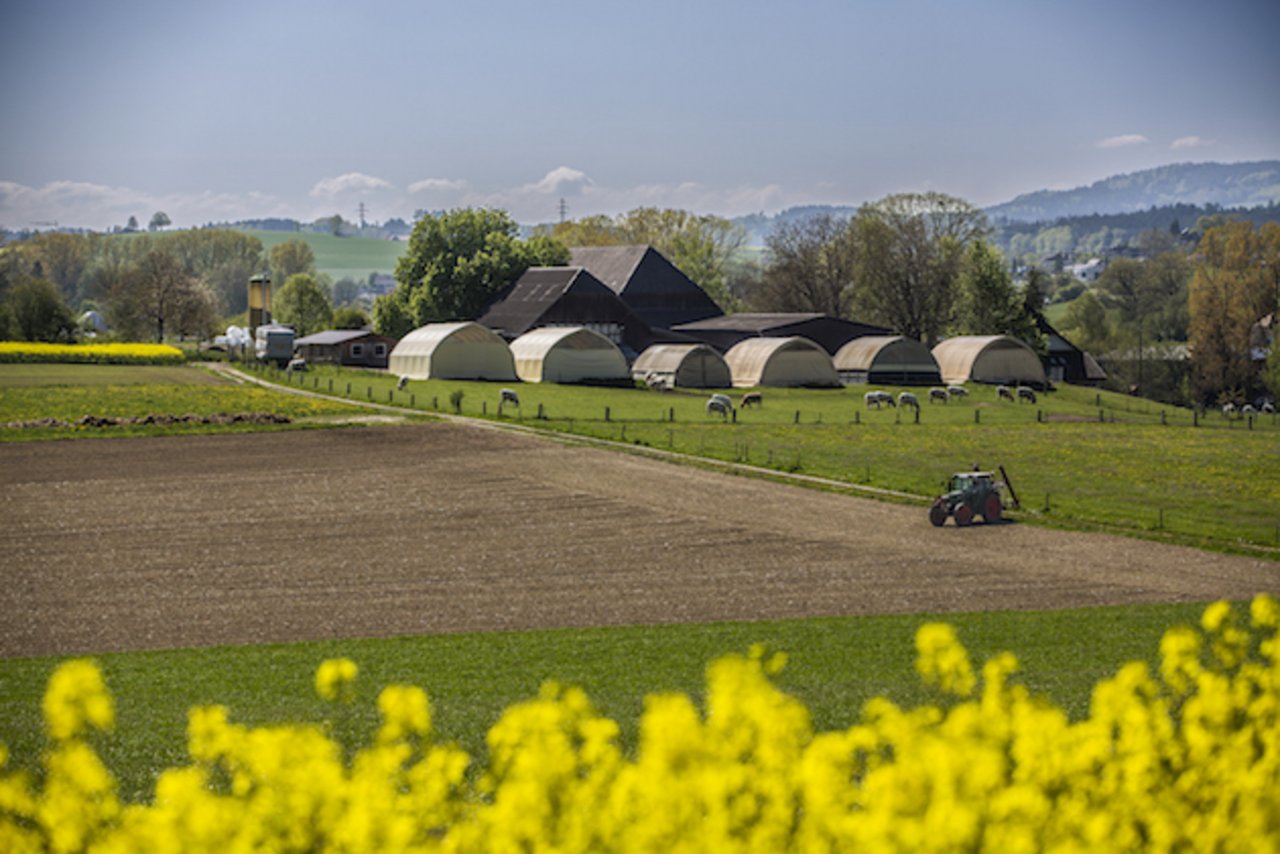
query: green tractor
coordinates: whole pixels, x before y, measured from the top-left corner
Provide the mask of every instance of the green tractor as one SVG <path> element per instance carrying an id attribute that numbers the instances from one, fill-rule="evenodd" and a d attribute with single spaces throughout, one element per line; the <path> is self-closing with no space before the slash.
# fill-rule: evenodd
<path id="1" fill-rule="evenodd" d="M 970 525 L 977 516 L 981 516 L 986 524 L 992 524 L 1000 521 L 1006 508 L 1001 492 L 1007 488 L 1012 500 L 1010 506 L 1016 508 L 1018 504 L 1016 496 L 1002 466 L 1000 466 L 1000 481 L 990 472 L 977 471 L 957 473 L 950 480 L 946 493 L 935 500 L 929 510 L 929 519 L 934 526 L 943 526 L 949 517 L 954 517 L 957 526 L 964 527 Z"/>

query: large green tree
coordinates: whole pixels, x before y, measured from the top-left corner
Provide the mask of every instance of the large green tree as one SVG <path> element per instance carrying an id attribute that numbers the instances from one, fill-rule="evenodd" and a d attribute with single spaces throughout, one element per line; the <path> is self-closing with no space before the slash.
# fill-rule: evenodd
<path id="1" fill-rule="evenodd" d="M 291 326 L 299 337 L 328 329 L 332 321 L 333 309 L 329 295 L 315 277 L 305 273 L 298 273 L 289 277 L 273 299 L 273 320 Z"/>
<path id="2" fill-rule="evenodd" d="M 274 282 L 283 283 L 296 274 L 306 274 L 314 276 L 316 272 L 315 258 L 313 250 L 305 241 L 293 238 L 272 247 L 269 252 L 270 269 Z"/>
<path id="3" fill-rule="evenodd" d="M 859 275 L 854 298 L 860 315 L 932 346 L 951 322 L 955 293 L 955 282 L 961 270 L 965 251 L 974 241 L 986 238 L 989 228 L 984 212 L 965 201 L 940 193 L 893 195 L 862 207 L 853 222 L 859 257 Z"/>
<path id="4" fill-rule="evenodd" d="M 13 331 L 21 340 L 47 342 L 73 339 L 76 324 L 73 316 L 57 287 L 45 279 L 27 278 L 19 281 L 10 288 L 6 300 L 7 315 Z"/>
<path id="5" fill-rule="evenodd" d="M 966 252 L 961 270 L 958 277 L 955 316 L 955 332 L 966 335 L 1009 335 L 1024 341 L 1037 349 L 1043 349 L 1043 342 L 1036 326 L 1035 317 L 1029 310 L 1022 295 L 1014 285 L 1008 264 L 999 251 L 982 239 L 973 240 Z"/>
<path id="6" fill-rule="evenodd" d="M 122 271 L 114 282 L 107 305 L 112 327 L 128 338 L 154 337 L 157 342 L 162 342 L 167 332 L 198 331 L 194 329 L 182 330 L 179 318 L 193 316 L 192 303 L 206 300 L 206 290 L 198 278 L 190 273 L 174 255 L 160 249 L 151 249 L 137 263 Z"/>
<path id="7" fill-rule="evenodd" d="M 519 227 L 504 210 L 465 208 L 423 217 L 415 224 L 406 253 L 398 260 L 395 275 L 399 285 L 394 293 L 377 298 L 374 308 L 374 327 L 381 333 L 399 337 L 416 326 L 437 321 L 474 319 L 530 266 L 558 266 L 568 264 L 570 254 L 562 242 L 544 235 L 525 240 L 518 238 Z"/>

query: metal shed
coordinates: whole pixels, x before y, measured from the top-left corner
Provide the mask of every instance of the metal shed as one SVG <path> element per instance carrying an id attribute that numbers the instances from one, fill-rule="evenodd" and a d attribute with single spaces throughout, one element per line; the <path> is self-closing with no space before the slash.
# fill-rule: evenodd
<path id="1" fill-rule="evenodd" d="M 514 357 L 517 375 L 525 382 L 573 383 L 577 382 L 629 380 L 630 376 L 625 357 L 616 345 L 602 334 L 581 326 L 536 328 L 514 340 L 509 347 Z"/>
<path id="2" fill-rule="evenodd" d="M 730 369 L 734 387 L 772 386 L 777 387 L 837 387 L 841 384 L 831 359 L 824 349 L 806 338 L 795 336 L 786 338 L 772 337 L 747 338 L 734 346 L 724 356 Z"/>
<path id="3" fill-rule="evenodd" d="M 903 336 L 867 336 L 852 340 L 841 347 L 833 359 L 837 373 L 844 384 L 867 383 L 909 385 L 934 385 L 941 382 L 941 374 L 938 364 L 927 347 L 919 341 Z"/>
<path id="4" fill-rule="evenodd" d="M 632 377 L 638 380 L 644 380 L 655 377 L 663 379 L 669 386 L 695 388 L 729 388 L 732 384 L 732 376 L 725 358 L 707 344 L 657 344 L 648 348 L 640 355 L 632 366 Z"/>
<path id="5" fill-rule="evenodd" d="M 512 381 L 517 379 L 513 355 L 506 342 L 489 329 L 476 322 L 459 322 L 428 324 L 409 333 L 397 343 L 390 356 L 388 366 L 391 373 L 416 379 L 466 379 Z"/>
<path id="6" fill-rule="evenodd" d="M 1044 388 L 1047 384 L 1043 366 L 1037 354 L 1025 343 L 1009 336 L 959 336 L 942 341 L 931 351 L 940 368 L 943 380 L 948 383 L 964 383 L 970 381 L 986 383 L 1019 383 Z"/>

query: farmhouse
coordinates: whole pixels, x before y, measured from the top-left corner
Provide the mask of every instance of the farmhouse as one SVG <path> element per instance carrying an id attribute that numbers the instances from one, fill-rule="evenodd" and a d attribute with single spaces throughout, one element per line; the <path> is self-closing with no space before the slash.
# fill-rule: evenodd
<path id="1" fill-rule="evenodd" d="M 723 315 L 722 311 L 705 291 L 650 245 L 628 245 L 600 247 L 577 247 L 571 249 L 571 264 L 584 268 L 616 293 L 631 310 L 653 328 L 668 329 L 676 325 Z"/>
<path id="2" fill-rule="evenodd" d="M 591 329 L 625 350 L 632 358 L 652 343 L 654 336 L 648 325 L 629 308 L 615 292 L 581 266 L 569 267 L 533 267 L 528 269 L 514 285 L 489 306 L 478 322 L 510 341 L 540 327 L 555 326 L 571 326 Z"/>
<path id="3" fill-rule="evenodd" d="M 724 356 L 732 374 L 733 387 L 779 386 L 784 387 L 839 387 L 840 381 L 830 357 L 820 346 L 805 338 L 794 336 L 790 337 L 754 337 L 745 339 L 731 348 Z"/>
<path id="4" fill-rule="evenodd" d="M 968 382 L 1023 384 L 1039 387 L 1047 386 L 1047 379 L 1039 357 L 1027 344 L 1008 336 L 957 336 L 943 341 L 933 348 L 932 354 L 939 366 L 944 382 L 960 384 Z"/>
<path id="5" fill-rule="evenodd" d="M 727 362 L 717 351 L 705 344 L 655 344 L 644 351 L 632 365 L 631 374 L 637 380 L 660 380 L 670 387 L 705 388 L 729 388 L 733 381 Z"/>
<path id="6" fill-rule="evenodd" d="M 615 344 L 599 332 L 581 326 L 542 327 L 524 334 L 511 343 L 510 348 L 515 360 L 515 367 L 518 377 L 525 382 L 575 383 L 587 381 L 603 382 L 630 379 L 626 359 Z"/>
<path id="7" fill-rule="evenodd" d="M 297 339 L 293 343 L 294 355 L 311 363 L 329 363 L 347 366 L 378 368 L 387 368 L 388 357 L 395 340 L 366 329 L 358 330 L 333 330 L 320 332 Z"/>
<path id="8" fill-rule="evenodd" d="M 840 348 L 833 360 L 838 374 L 843 384 L 866 383 L 908 385 L 934 385 L 941 382 L 940 368 L 929 349 L 919 341 L 902 336 L 864 336 L 850 341 Z"/>
<path id="9" fill-rule="evenodd" d="M 391 373 L 416 379 L 463 379 L 513 381 L 517 379 L 513 355 L 506 342 L 493 332 L 479 323 L 463 322 L 429 324 L 412 331 L 399 341 L 391 352 L 388 366 Z"/>
<path id="10" fill-rule="evenodd" d="M 849 341 L 862 336 L 891 334 L 889 329 L 831 317 L 820 313 L 740 313 L 720 316 L 674 326 L 673 330 L 709 344 L 722 352 L 726 352 L 740 342 L 752 337 L 787 337 L 800 336 L 818 344 L 829 354 L 834 354 Z"/>

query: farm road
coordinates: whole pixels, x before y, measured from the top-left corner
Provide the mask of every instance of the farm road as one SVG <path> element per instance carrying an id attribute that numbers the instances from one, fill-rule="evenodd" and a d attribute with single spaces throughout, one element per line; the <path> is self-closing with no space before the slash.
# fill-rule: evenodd
<path id="1" fill-rule="evenodd" d="M 1277 564 L 1103 535 L 1070 533 L 1017 525 L 934 529 L 919 507 L 903 507 L 459 424 L 434 424 L 234 435 L 0 444 L 0 657 L 489 630 L 739 620 L 899 612 L 1025 609 L 1246 597 L 1258 591 L 1280 592 Z"/>

